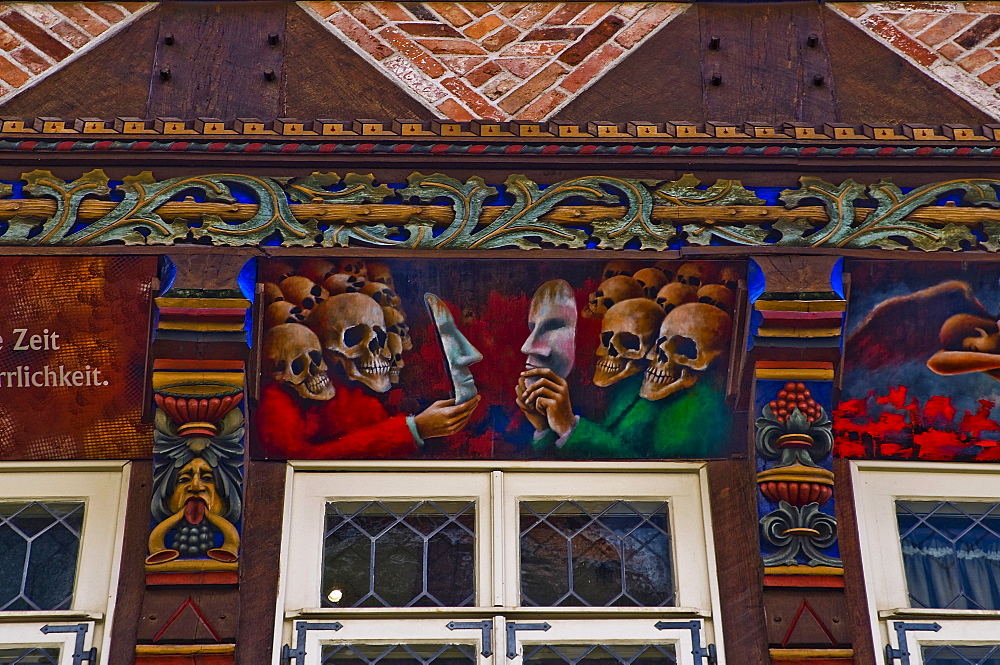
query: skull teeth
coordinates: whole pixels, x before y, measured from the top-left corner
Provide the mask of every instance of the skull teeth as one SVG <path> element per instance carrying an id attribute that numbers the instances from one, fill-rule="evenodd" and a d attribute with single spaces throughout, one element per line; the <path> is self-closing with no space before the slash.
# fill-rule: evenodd
<path id="1" fill-rule="evenodd" d="M 380 363 L 376 362 L 376 363 L 361 365 L 361 369 L 366 373 L 379 374 L 384 374 L 389 372 L 391 366 L 387 363 Z"/>
<path id="2" fill-rule="evenodd" d="M 313 394 L 321 392 L 328 387 L 330 383 L 328 375 L 324 373 L 320 373 L 306 381 L 305 385 L 307 390 Z"/>

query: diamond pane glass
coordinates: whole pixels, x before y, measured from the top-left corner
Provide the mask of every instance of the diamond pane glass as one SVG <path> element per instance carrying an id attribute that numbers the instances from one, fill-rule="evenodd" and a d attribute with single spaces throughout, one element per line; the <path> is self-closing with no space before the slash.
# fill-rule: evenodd
<path id="1" fill-rule="evenodd" d="M 325 645 L 321 650 L 321 665 L 374 665 L 378 663 L 382 665 L 473 665 L 476 661 L 475 647 L 468 645 L 416 644 L 386 645 L 371 645 L 350 644 L 346 645 Z"/>
<path id="2" fill-rule="evenodd" d="M 551 645 L 525 645 L 523 665 L 577 665 L 582 663 L 589 665 L 675 665 L 677 661 L 673 645 L 648 644 L 603 646 L 599 645 L 565 644 Z"/>
<path id="3" fill-rule="evenodd" d="M 951 645 L 938 645 L 921 647 L 924 665 L 1000 665 L 1000 645 L 988 645 L 963 646 Z"/>
<path id="4" fill-rule="evenodd" d="M 896 501 L 896 510 L 908 592 L 912 607 L 954 609 L 1000 609 L 1000 503 L 933 501 Z"/>
<path id="5" fill-rule="evenodd" d="M 59 653 L 59 648 L 0 648 L 0 665 L 58 665 Z"/>
<path id="6" fill-rule="evenodd" d="M 83 502 L 2 502 L 0 506 L 0 610 L 60 610 L 69 608 L 72 598 L 84 511 Z"/>
<path id="7" fill-rule="evenodd" d="M 475 501 L 369 501 L 365 502 L 330 502 L 327 506 L 324 540 L 323 605 L 327 607 L 370 607 L 468 606 L 474 603 L 475 542 Z"/>
<path id="8" fill-rule="evenodd" d="M 667 502 L 587 501 L 530 501 L 520 503 L 520 563 L 522 604 L 532 606 L 670 606 L 676 601 Z"/>

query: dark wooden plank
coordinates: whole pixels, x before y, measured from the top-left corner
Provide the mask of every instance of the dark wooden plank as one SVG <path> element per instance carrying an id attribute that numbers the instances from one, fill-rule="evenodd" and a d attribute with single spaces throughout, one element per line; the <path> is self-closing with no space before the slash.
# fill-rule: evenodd
<path id="1" fill-rule="evenodd" d="M 876 663 L 876 649 L 870 627 L 870 609 L 867 601 L 860 549 L 852 481 L 850 473 L 850 461 L 845 459 L 834 459 L 833 466 L 835 475 L 834 496 L 838 526 L 838 542 L 844 568 L 845 596 L 847 603 L 847 619 L 852 631 L 852 646 L 856 663 Z"/>
<path id="2" fill-rule="evenodd" d="M 896 123 L 939 124 L 943 122 L 972 125 L 995 122 L 988 115 L 932 79 L 917 68 L 828 8 L 823 8 L 831 65 L 836 84 L 837 115 L 842 123 Z"/>
<path id="3" fill-rule="evenodd" d="M 78 117 L 98 117 L 110 119 L 121 116 L 145 117 L 161 9 L 157 7 L 139 18 L 102 44 L 56 71 L 32 87 L 18 94 L 0 107 L 0 114 L 13 117 L 60 117 L 70 121 Z"/>
<path id="4" fill-rule="evenodd" d="M 288 42 L 285 47 L 285 78 L 283 82 L 283 116 L 304 119 L 327 118 L 346 120 L 360 118 L 406 118 L 429 119 L 436 117 L 434 113 L 417 101 L 399 86 L 367 62 L 293 3 L 289 3 L 287 19 Z"/>
<path id="5" fill-rule="evenodd" d="M 703 50 L 704 103 L 706 119 L 736 122 L 750 121 L 767 122 L 830 120 L 833 109 L 833 100 L 828 83 L 830 79 L 825 59 L 818 51 L 823 45 L 807 46 L 808 35 L 821 32 L 820 8 L 816 3 L 798 2 L 777 3 L 699 3 L 703 47 L 718 38 L 718 48 Z M 824 85 L 816 86 L 812 83 L 814 75 L 823 77 Z M 716 76 L 721 77 L 716 86 L 711 79 Z"/>
<path id="6" fill-rule="evenodd" d="M 680 120 L 698 121 L 706 119 L 702 106 L 702 80 L 696 57 L 704 50 L 699 33 L 698 18 L 699 6 L 695 4 L 673 20 L 554 116 L 553 120 L 580 123 L 597 120 L 605 120 L 614 122 Z"/>
<path id="7" fill-rule="evenodd" d="M 284 41 L 285 2 L 240 2 L 216 3 L 194 2 L 170 2 L 160 6 L 162 17 L 150 90 L 148 117 L 211 117 L 230 119 L 241 117 L 274 118 L 279 115 L 280 79 L 282 75 L 282 45 Z M 274 47 L 267 42 L 270 34 L 278 34 L 278 44 Z M 169 67 L 170 79 L 163 81 L 159 73 Z M 269 81 L 264 77 L 267 70 L 274 72 L 274 79 Z"/>
<path id="8" fill-rule="evenodd" d="M 131 469 L 125 518 L 125 525 L 115 612 L 110 628 L 111 640 L 109 651 L 104 657 L 107 662 L 128 665 L 134 662 L 136 645 L 144 594 L 144 562 L 147 552 L 150 518 L 150 505 L 152 489 L 152 463 L 148 461 L 134 461 Z"/>
<path id="9" fill-rule="evenodd" d="M 763 570 L 758 540 L 756 487 L 751 468 L 751 460 L 734 460 L 708 461 L 708 476 L 719 588 L 721 600 L 721 628 L 724 636 L 727 661 L 744 665 L 765 665 L 770 662 L 768 648 L 763 601 Z"/>
<path id="10" fill-rule="evenodd" d="M 247 466 L 240 571 L 240 621 L 237 631 L 236 663 L 269 662 L 272 649 L 273 633 L 277 599 L 286 466 L 283 462 L 250 461 Z"/>
<path id="11" fill-rule="evenodd" d="M 765 277 L 765 291 L 769 293 L 829 292 L 834 290 L 831 280 L 832 269 L 839 258 L 833 256 L 763 256 L 755 258 Z"/>

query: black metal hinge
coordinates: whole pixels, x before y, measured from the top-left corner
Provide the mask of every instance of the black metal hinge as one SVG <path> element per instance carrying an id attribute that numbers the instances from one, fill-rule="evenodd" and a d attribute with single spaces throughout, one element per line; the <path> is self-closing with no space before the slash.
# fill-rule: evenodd
<path id="1" fill-rule="evenodd" d="M 96 647 L 92 647 L 88 650 L 84 650 L 84 645 L 89 626 L 86 622 L 74 625 L 44 625 L 39 629 L 43 634 L 58 633 L 76 633 L 75 644 L 75 648 L 72 659 L 73 665 L 82 665 L 86 661 L 91 665 L 96 665 L 97 661 L 97 651 Z"/>
<path id="2" fill-rule="evenodd" d="M 519 631 L 548 631 L 552 626 L 546 622 L 538 623 L 526 623 L 506 622 L 507 649 L 507 659 L 514 659 L 517 654 L 517 638 L 516 633 Z"/>
<path id="3" fill-rule="evenodd" d="M 492 638 L 493 620 L 484 620 L 476 622 L 471 621 L 463 622 L 452 621 L 445 625 L 450 630 L 466 630 L 477 629 L 482 631 L 482 656 L 487 657 L 492 656 Z"/>
<path id="4" fill-rule="evenodd" d="M 906 633 L 911 631 L 915 632 L 922 631 L 938 632 L 942 627 L 937 623 L 917 623 L 893 622 L 893 626 L 897 636 L 898 649 L 894 649 L 891 645 L 887 644 L 885 648 L 886 658 L 889 663 L 894 660 L 899 660 L 901 665 L 910 665 L 910 654 L 908 650 Z"/>
<path id="5" fill-rule="evenodd" d="M 694 658 L 693 665 L 703 665 L 703 659 L 707 659 L 709 665 L 716 665 L 717 661 L 717 652 L 714 644 L 709 644 L 704 647 L 701 646 L 701 622 L 694 620 L 682 622 L 668 622 L 660 621 L 653 625 L 657 630 L 667 630 L 671 629 L 690 630 L 692 638 L 692 654 Z"/>
<path id="6" fill-rule="evenodd" d="M 342 629 L 342 624 L 338 622 L 326 623 L 313 623 L 302 621 L 295 623 L 296 641 L 296 648 L 292 649 L 289 645 L 282 645 L 282 662 L 288 665 L 294 660 L 297 665 L 305 665 L 306 648 L 305 650 L 307 632 L 311 630 L 325 630 L 336 631 Z"/>

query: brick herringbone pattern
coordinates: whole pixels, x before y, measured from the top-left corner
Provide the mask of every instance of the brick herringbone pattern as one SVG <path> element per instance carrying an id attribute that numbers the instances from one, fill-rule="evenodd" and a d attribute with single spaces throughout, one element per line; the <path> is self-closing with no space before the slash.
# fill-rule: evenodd
<path id="1" fill-rule="evenodd" d="M 873 37 L 903 56 L 933 78 L 994 117 L 1000 117 L 1000 2 L 889 2 L 871 3 L 839 2 L 828 5 Z"/>
<path id="2" fill-rule="evenodd" d="M 89 49 L 111 36 L 115 31 L 158 3 L 152 2 L 64 2 L 42 3 L 13 2 L 0 4 L 0 102 L 4 101 L 62 66 L 76 55 Z"/>
<path id="3" fill-rule="evenodd" d="M 544 120 L 629 55 L 629 53 L 688 6 L 680 3 L 640 2 L 335 2 L 326 0 L 311 0 L 299 3 L 330 30 L 440 116 L 451 119 Z"/>

